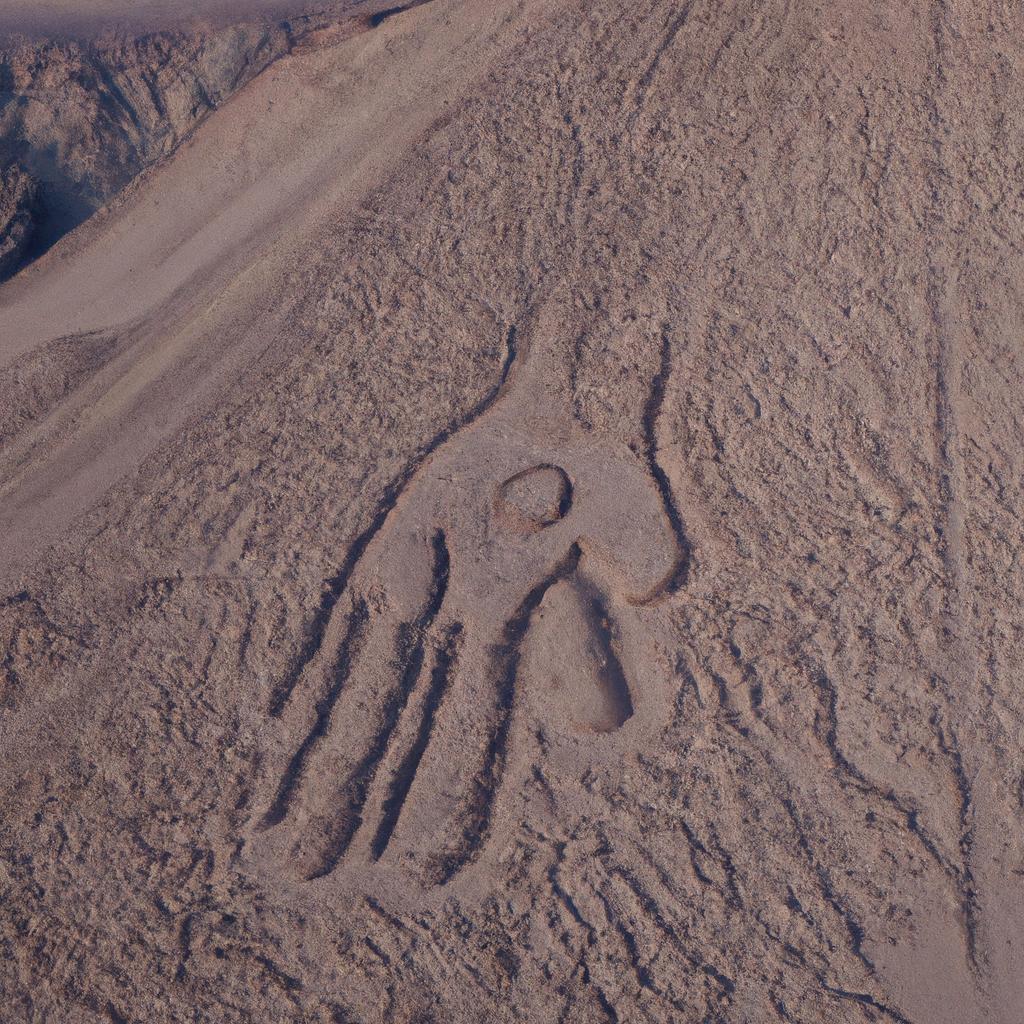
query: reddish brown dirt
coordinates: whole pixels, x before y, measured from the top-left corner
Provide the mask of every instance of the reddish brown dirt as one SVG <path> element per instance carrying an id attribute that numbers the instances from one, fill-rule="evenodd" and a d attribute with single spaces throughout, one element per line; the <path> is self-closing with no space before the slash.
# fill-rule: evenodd
<path id="1" fill-rule="evenodd" d="M 4 1022 L 632 1022 L 1017 1024 L 1024 1001 L 1024 709 L 1021 698 L 1024 195 L 1021 190 L 1024 13 L 1002 3 L 589 2 L 437 0 L 278 60 L 212 113 L 181 147 L 0 291 L 0 975 Z"/>

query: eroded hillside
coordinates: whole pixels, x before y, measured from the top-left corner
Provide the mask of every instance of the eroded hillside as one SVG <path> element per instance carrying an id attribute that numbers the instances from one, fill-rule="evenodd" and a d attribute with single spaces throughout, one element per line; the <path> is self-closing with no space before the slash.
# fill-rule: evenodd
<path id="1" fill-rule="evenodd" d="M 0 15 L 0 280 L 9 276 L 106 203 L 145 168 L 169 154 L 201 120 L 257 74 L 297 46 L 316 44 L 316 34 L 365 24 L 386 4 L 336 2 L 315 13 L 304 13 L 299 3 L 291 18 L 267 18 L 225 26 L 213 24 L 130 35 L 124 31 L 79 39 L 51 41 L 28 35 L 5 35 Z"/>

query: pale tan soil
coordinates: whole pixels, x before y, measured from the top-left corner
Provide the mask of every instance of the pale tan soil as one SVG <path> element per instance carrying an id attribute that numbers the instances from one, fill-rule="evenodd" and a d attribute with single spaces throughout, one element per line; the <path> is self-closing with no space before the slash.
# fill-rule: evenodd
<path id="1" fill-rule="evenodd" d="M 1019 1022 L 1024 1001 L 1024 792 L 1021 675 L 1022 263 L 1022 12 L 1001 4 L 590 3 L 435 0 L 348 38 L 328 37 L 275 63 L 209 117 L 182 147 L 0 292 L 0 640 L 0 1004 L 11 1021 L 792 1022 Z"/>

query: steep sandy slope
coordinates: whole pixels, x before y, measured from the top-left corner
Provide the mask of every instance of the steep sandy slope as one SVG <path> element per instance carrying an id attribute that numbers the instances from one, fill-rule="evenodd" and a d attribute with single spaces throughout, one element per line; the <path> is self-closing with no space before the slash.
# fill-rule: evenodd
<path id="1" fill-rule="evenodd" d="M 96 10 L 55 23 L 56 38 L 40 37 L 28 12 L 0 10 L 0 280 L 7 278 L 110 200 L 141 171 L 172 151 L 206 115 L 275 60 L 327 32 L 344 34 L 364 28 L 391 5 L 371 0 L 328 3 L 311 12 L 299 2 L 293 2 L 287 16 L 259 17 L 262 6 L 236 7 L 236 22 L 222 27 L 212 16 L 222 8 L 214 4 L 203 21 L 165 5 L 161 21 L 150 22 L 136 5 L 127 9 L 136 20 L 117 30 L 113 13 L 103 22 Z M 67 35 L 73 25 L 80 27 L 80 37 Z"/>
<path id="2" fill-rule="evenodd" d="M 72 518 L 170 433 L 256 351 L 276 344 L 280 328 L 304 293 L 294 265 L 317 266 L 319 234 L 342 200 L 357 200 L 443 110 L 450 92 L 477 72 L 461 64 L 480 30 L 498 16 L 489 8 L 446 35 L 446 47 L 415 46 L 405 65 L 385 59 L 391 35 L 382 25 L 373 44 L 325 45 L 268 72 L 231 105 L 231 114 L 189 144 L 173 163 L 160 171 L 158 186 L 138 189 L 116 210 L 93 219 L 71 243 L 8 285 L 4 292 L 0 390 L 6 397 L 5 431 L 18 431 L 2 452 L 0 527 L 12 541 L 0 555 L 0 573 L 25 563 Z M 274 132 L 262 130 L 268 110 L 275 111 Z M 50 345 L 68 349 L 67 358 L 51 359 Z"/>
<path id="3" fill-rule="evenodd" d="M 275 24 L 250 24 L 216 32 L 173 32 L 95 42 L 40 43 L 27 40 L 0 50 L 0 163 L 15 168 L 35 182 L 33 247 L 40 251 L 83 220 L 114 195 L 143 168 L 170 151 L 199 120 L 239 86 L 289 49 L 292 35 L 281 25 Z"/>
<path id="4" fill-rule="evenodd" d="M 1022 373 L 1021 14 L 1001 4 L 579 3 L 435 0 L 355 38 L 283 59 L 214 113 L 176 155 L 0 292 L 2 675 L 0 679 L 0 988 L 14 1021 L 995 1022 L 1013 1024 L 1024 1001 L 1024 790 L 1020 680 Z"/>

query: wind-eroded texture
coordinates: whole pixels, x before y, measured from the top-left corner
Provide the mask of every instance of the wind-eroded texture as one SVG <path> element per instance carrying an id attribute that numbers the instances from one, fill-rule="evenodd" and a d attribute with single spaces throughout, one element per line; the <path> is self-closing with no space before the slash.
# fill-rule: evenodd
<path id="1" fill-rule="evenodd" d="M 1024 1001 L 1024 796 L 1021 671 L 1022 269 L 1022 14 L 1007 3 L 640 2 L 508 6 L 510 46 L 405 154 L 400 170 L 338 216 L 292 267 L 295 304 L 276 344 L 248 367 L 228 393 L 106 495 L 0 604 L 4 813 L 0 828 L 0 992 L 10 1021 L 908 1022 L 1017 1021 Z M 445 616 L 459 570 L 457 529 L 424 522 L 421 589 L 364 699 L 343 703 L 370 640 L 364 624 L 389 614 L 388 569 L 359 577 L 435 457 L 487 426 L 515 372 L 515 342 L 561 344 L 569 364 L 548 383 L 579 437 L 632 453 L 676 547 L 678 577 L 647 605 L 577 578 L 596 557 L 583 539 L 501 623 Z M 393 853 L 404 826 L 441 822 L 450 793 L 428 773 L 435 746 L 484 765 L 457 852 L 418 871 Z M 493 631 L 495 718 L 470 752 L 444 736 L 457 717 L 455 671 L 475 633 Z M 334 805 L 305 789 L 353 760 L 340 735 L 372 752 Z M 92 335 L 84 357 L 67 340 L 51 349 L 73 391 L 105 346 Z M 285 790 L 308 828 L 276 846 L 275 802 Z M 587 501 L 555 480 L 545 515 L 569 523 Z M 288 777 L 303 742 L 325 750 L 322 772 Z M 3 422 L 16 435 L 33 412 Z"/>

